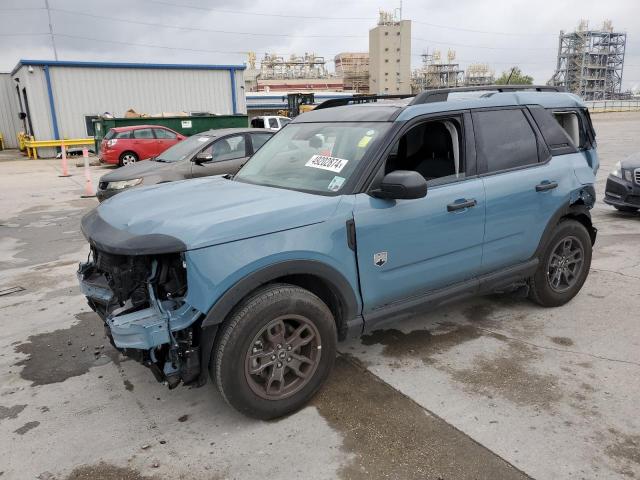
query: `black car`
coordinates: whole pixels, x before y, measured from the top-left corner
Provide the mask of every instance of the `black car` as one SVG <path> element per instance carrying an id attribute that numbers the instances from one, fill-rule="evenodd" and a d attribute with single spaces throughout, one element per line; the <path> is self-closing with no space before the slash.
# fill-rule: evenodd
<path id="1" fill-rule="evenodd" d="M 225 174 L 235 174 L 255 151 L 259 149 L 275 132 L 264 129 L 244 128 L 210 130 L 199 133 L 177 143 L 149 161 L 133 163 L 122 167 L 101 177 L 96 194 L 100 202 L 120 192 L 133 187 L 144 186 L 206 176 Z"/>
<path id="2" fill-rule="evenodd" d="M 627 212 L 636 212 L 640 207 L 640 153 L 636 153 L 617 163 L 607 179 L 604 202 L 613 206 L 620 211 Z"/>

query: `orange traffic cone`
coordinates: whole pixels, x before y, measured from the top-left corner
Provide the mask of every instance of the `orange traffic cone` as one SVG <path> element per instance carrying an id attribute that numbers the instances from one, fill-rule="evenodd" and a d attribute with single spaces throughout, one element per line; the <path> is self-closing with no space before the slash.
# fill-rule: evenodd
<path id="1" fill-rule="evenodd" d="M 82 152 L 84 161 L 84 165 L 85 179 L 86 179 L 84 193 L 80 198 L 88 198 L 95 197 L 95 193 L 93 188 L 89 166 L 88 152 L 87 148 L 83 148 Z"/>
<path id="2" fill-rule="evenodd" d="M 63 141 L 62 141 L 61 146 L 62 170 L 62 174 L 58 176 L 61 177 L 68 177 L 72 176 L 68 173 L 68 168 L 66 152 L 66 148 Z"/>

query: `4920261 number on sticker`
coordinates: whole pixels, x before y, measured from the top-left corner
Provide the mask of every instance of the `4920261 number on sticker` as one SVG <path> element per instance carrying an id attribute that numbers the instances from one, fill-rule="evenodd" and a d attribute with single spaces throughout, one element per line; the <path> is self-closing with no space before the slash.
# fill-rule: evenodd
<path id="1" fill-rule="evenodd" d="M 313 155 L 305 164 L 305 166 L 315 168 L 326 170 L 338 173 L 341 172 L 348 162 L 348 160 L 335 157 L 320 155 Z"/>

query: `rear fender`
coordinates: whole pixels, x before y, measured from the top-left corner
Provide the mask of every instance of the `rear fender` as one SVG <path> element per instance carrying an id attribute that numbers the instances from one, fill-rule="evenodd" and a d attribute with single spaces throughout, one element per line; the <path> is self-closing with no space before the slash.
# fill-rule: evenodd
<path id="1" fill-rule="evenodd" d="M 595 200 L 595 191 L 593 186 L 587 186 L 571 195 L 572 203 L 561 208 L 553 215 L 545 228 L 538 247 L 533 257 L 540 258 L 549 242 L 555 228 L 562 219 L 569 218 L 578 221 L 585 226 L 590 236 L 592 245 L 596 243 L 597 229 L 593 226 L 590 211 L 592 205 Z M 591 201 L 590 205 L 584 201 Z"/>

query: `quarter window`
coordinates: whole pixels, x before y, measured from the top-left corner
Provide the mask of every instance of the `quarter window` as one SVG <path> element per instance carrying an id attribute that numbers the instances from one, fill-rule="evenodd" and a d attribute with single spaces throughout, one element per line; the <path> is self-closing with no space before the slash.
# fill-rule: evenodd
<path id="1" fill-rule="evenodd" d="M 168 130 L 162 129 L 154 129 L 155 134 L 156 138 L 161 139 L 175 139 L 177 138 L 176 134 Z"/>
<path id="2" fill-rule="evenodd" d="M 479 156 L 485 160 L 488 172 L 493 172 L 531 165 L 538 163 L 538 149 L 536 136 L 522 110 L 517 109 L 503 110 L 477 112 L 473 113 L 474 127 L 476 134 L 476 145 Z"/>
<path id="3" fill-rule="evenodd" d="M 269 127 L 272 128 L 279 128 L 278 124 L 277 119 L 274 118 L 270 118 L 269 121 Z"/>

